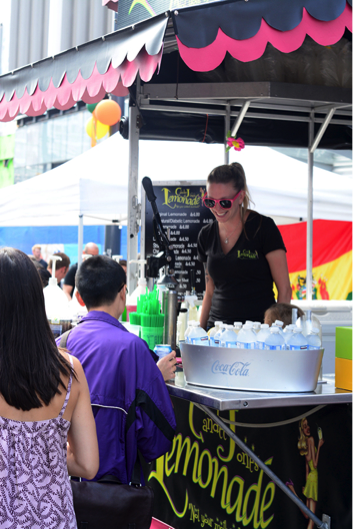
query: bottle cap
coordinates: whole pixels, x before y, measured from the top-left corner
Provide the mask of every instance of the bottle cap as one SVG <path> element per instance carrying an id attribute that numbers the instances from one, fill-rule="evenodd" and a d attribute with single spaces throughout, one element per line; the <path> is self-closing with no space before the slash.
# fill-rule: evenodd
<path id="1" fill-rule="evenodd" d="M 276 326 L 281 327 L 282 327 L 284 323 L 282 322 L 284 321 L 276 320 L 275 323 Z"/>
<path id="2" fill-rule="evenodd" d="M 279 333 L 279 327 L 272 325 L 270 332 L 271 330 L 271 333 Z"/>
<path id="3" fill-rule="evenodd" d="M 267 324 L 261 324 L 261 329 L 265 329 L 269 328 L 269 325 Z"/>
<path id="4" fill-rule="evenodd" d="M 219 326 L 223 325 L 223 322 L 221 321 L 215 321 L 214 324 L 214 326 Z"/>
<path id="5" fill-rule="evenodd" d="M 319 334 L 319 329 L 314 327 L 313 327 L 311 331 L 312 333 Z"/>
<path id="6" fill-rule="evenodd" d="M 234 322 L 234 327 L 242 327 L 242 322 L 238 321 Z"/>

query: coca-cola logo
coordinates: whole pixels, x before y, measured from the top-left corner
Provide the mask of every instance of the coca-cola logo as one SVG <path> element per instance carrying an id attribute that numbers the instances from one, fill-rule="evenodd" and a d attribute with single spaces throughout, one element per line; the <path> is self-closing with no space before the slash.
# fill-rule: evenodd
<path id="1" fill-rule="evenodd" d="M 213 364 L 211 369 L 212 373 L 217 374 L 221 374 L 225 375 L 228 374 L 232 376 L 249 376 L 249 366 L 252 364 L 249 362 L 241 362 L 239 361 L 232 364 L 228 364 L 222 363 L 217 359 Z"/>

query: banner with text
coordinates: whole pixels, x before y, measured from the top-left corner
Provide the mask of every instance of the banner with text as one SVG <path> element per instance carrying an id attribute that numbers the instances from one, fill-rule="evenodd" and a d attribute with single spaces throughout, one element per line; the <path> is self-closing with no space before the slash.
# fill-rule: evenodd
<path id="1" fill-rule="evenodd" d="M 275 484 L 259 467 L 256 463 L 229 438 L 221 427 L 190 402 L 173 397 L 177 422 L 177 429 L 171 450 L 145 469 L 151 486 L 155 493 L 155 517 L 176 528 L 307 528 L 313 527 L 297 506 Z M 235 426 L 231 424 L 231 428 L 262 461 L 321 519 L 324 514 L 330 515 L 333 528 L 352 528 L 352 483 L 351 470 L 352 448 L 352 430 L 351 405 L 326 405 L 316 412 L 310 407 L 280 407 L 272 409 L 251 409 L 236 411 L 221 412 L 221 417 L 230 422 L 240 422 L 243 426 Z"/>

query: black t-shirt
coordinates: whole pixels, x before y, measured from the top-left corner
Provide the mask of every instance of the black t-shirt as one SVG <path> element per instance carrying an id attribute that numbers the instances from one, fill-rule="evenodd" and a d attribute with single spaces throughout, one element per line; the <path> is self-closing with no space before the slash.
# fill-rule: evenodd
<path id="1" fill-rule="evenodd" d="M 217 221 L 216 220 L 203 227 L 198 236 L 198 259 L 202 262 L 207 262 L 207 268 L 215 286 L 208 323 L 209 327 L 217 320 L 232 324 L 236 321 L 244 322 L 248 320 L 264 322 L 264 312 L 275 302 L 273 288 L 273 280 L 268 262 L 265 256 L 272 251 L 280 249 L 286 250 L 279 230 L 272 219 L 251 210 L 245 224 L 245 234 L 243 230 L 233 248 L 225 255 L 222 250 Z"/>
<path id="2" fill-rule="evenodd" d="M 43 259 L 39 259 L 41 260 L 38 260 L 41 265 L 44 269 L 47 269 L 48 265 L 48 263 Z"/>
<path id="3" fill-rule="evenodd" d="M 76 263 L 71 266 L 65 277 L 64 281 L 64 285 L 67 285 L 72 286 L 72 287 L 71 296 L 75 287 L 75 278 L 78 267 L 78 263 Z"/>

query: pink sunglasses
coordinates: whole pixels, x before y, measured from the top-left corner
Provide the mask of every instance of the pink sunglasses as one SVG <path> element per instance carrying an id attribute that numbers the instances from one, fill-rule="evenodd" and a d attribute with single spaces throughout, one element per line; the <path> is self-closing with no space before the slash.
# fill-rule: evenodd
<path id="1" fill-rule="evenodd" d="M 233 199 L 220 199 L 222 200 L 212 199 L 207 197 L 207 193 L 203 198 L 203 202 L 206 207 L 211 209 L 214 208 L 215 204 L 218 202 L 222 209 L 230 209 L 242 190 L 240 190 L 235 196 Z"/>

